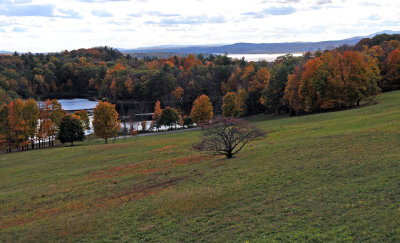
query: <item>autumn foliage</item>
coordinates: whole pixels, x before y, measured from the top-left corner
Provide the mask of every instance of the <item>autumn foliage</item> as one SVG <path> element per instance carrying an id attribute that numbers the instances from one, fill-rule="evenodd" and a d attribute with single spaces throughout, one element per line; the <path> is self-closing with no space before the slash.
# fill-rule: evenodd
<path id="1" fill-rule="evenodd" d="M 213 118 L 213 108 L 210 100 L 209 97 L 204 94 L 203 94 L 194 101 L 190 116 L 194 123 L 203 123 Z"/>
<path id="2" fill-rule="evenodd" d="M 55 123 L 51 120 L 53 112 L 51 104 L 51 101 L 47 101 L 47 105 L 40 110 L 35 100 L 31 99 L 25 100 L 17 99 L 17 100 L 6 105 L 5 104 L 0 107 L 0 144 L 10 152 L 14 149 L 20 150 L 35 149 L 35 142 L 38 138 L 40 141 L 48 138 L 50 143 L 56 131 Z M 46 113 L 47 117 L 44 125 L 40 115 Z M 38 125 L 38 120 L 42 124 Z M 58 110 L 55 106 L 54 110 Z M 43 142 L 41 146 L 44 146 Z"/>
<path id="3" fill-rule="evenodd" d="M 391 90 L 400 89 L 400 48 L 398 48 L 388 55 L 386 66 L 387 72 L 385 77 L 382 83 L 382 89 L 386 91 Z"/>
<path id="4" fill-rule="evenodd" d="M 165 58 L 139 58 L 128 55 L 124 55 L 115 49 L 107 47 L 74 50 L 55 54 L 30 54 L 0 55 L 0 143 L 9 150 L 33 148 L 53 145 L 56 136 L 65 113 L 57 100 L 47 100 L 38 104 L 32 98 L 72 95 L 106 98 L 117 103 L 121 100 L 134 102 L 140 106 L 138 113 L 151 112 L 153 104 L 156 103 L 152 120 L 157 128 L 162 114 L 161 103 L 191 116 L 179 120 L 179 124 L 190 127 L 193 122 L 200 124 L 212 119 L 215 113 L 229 117 L 248 116 L 263 113 L 281 113 L 300 114 L 345 109 L 370 101 L 380 92 L 400 89 L 400 35 L 378 35 L 372 38 L 365 38 L 354 46 L 343 46 L 332 50 L 318 51 L 298 57 L 288 55 L 280 56 L 273 63 L 262 62 L 248 62 L 243 59 L 233 59 L 225 55 L 189 55 L 185 57 L 174 56 Z M 99 136 L 107 139 L 114 136 L 119 131 L 116 112 L 110 112 L 110 124 L 101 124 L 102 118 L 97 123 Z M 77 114 L 88 129 L 88 120 L 83 112 L 78 111 Z"/>
<path id="5" fill-rule="evenodd" d="M 94 109 L 93 125 L 95 134 L 99 137 L 105 139 L 105 143 L 107 143 L 108 139 L 116 136 L 120 129 L 120 122 L 118 119 L 118 114 L 115 109 L 115 105 L 111 104 L 111 103 L 99 101 L 98 105 Z"/>
<path id="6" fill-rule="evenodd" d="M 225 117 L 231 117 L 236 118 L 240 115 L 241 111 L 237 95 L 233 92 L 229 92 L 224 96 L 223 101 L 223 107 L 222 105 L 223 115 Z"/>
<path id="7" fill-rule="evenodd" d="M 160 101 L 158 100 L 155 105 L 154 108 L 153 114 L 152 117 L 153 123 L 154 123 L 156 127 L 159 127 L 159 122 L 162 112 Z"/>
<path id="8" fill-rule="evenodd" d="M 89 130 L 90 128 L 90 123 L 88 113 L 86 110 L 78 110 L 80 111 L 75 111 L 74 114 L 75 115 L 79 118 L 79 120 L 83 123 L 84 127 L 85 130 Z"/>
<path id="9" fill-rule="evenodd" d="M 304 66 L 304 70 L 296 68 L 293 74 L 289 75 L 284 97 L 291 108 L 296 112 L 314 112 L 333 109 L 350 107 L 354 105 L 359 105 L 361 100 L 365 100 L 378 94 L 379 88 L 377 84 L 380 80 L 379 69 L 375 60 L 358 52 L 347 51 L 342 54 L 337 52 L 327 52 L 318 57 L 309 60 Z"/>

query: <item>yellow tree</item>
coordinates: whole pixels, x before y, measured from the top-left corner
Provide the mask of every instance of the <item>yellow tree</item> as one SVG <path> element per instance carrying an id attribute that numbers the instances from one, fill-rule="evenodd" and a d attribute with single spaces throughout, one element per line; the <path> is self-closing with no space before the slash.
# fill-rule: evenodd
<path id="1" fill-rule="evenodd" d="M 93 123 L 94 131 L 97 136 L 105 139 L 105 143 L 107 143 L 108 139 L 116 136 L 120 129 L 120 122 L 118 119 L 118 114 L 115 109 L 115 105 L 110 103 L 106 102 L 99 101 L 98 105 L 95 107 L 94 112 Z"/>
<path id="2" fill-rule="evenodd" d="M 76 111 L 75 110 L 74 115 L 78 116 L 80 121 L 83 123 L 84 127 L 84 129 L 89 130 L 90 128 L 90 123 L 87 111 L 85 110 L 78 110 L 80 111 Z"/>
<path id="3" fill-rule="evenodd" d="M 222 109 L 223 111 L 223 116 L 226 117 L 231 117 L 235 118 L 239 116 L 240 114 L 240 107 L 236 93 L 232 92 L 229 92 L 224 96 L 223 101 Z"/>
<path id="4" fill-rule="evenodd" d="M 57 99 L 53 99 L 52 101 L 51 99 L 51 113 L 50 117 L 53 122 L 57 128 L 60 124 L 63 118 L 66 113 L 62 108 L 61 102 L 60 104 Z"/>
<path id="5" fill-rule="evenodd" d="M 190 116 L 192 120 L 196 123 L 203 123 L 213 118 L 213 108 L 209 98 L 207 95 L 203 94 L 194 101 L 191 112 Z"/>
<path id="6" fill-rule="evenodd" d="M 13 110 L 12 108 L 10 111 L 10 115 L 14 116 L 14 124 L 13 128 L 15 136 L 15 140 L 18 150 L 23 149 L 28 144 L 29 132 L 29 128 L 25 119 L 24 120 L 23 112 L 25 104 L 24 100 L 18 99 L 14 102 Z"/>
<path id="7" fill-rule="evenodd" d="M 239 89 L 237 93 L 238 99 L 240 110 L 240 116 L 245 116 L 247 111 L 246 106 L 246 100 L 248 96 L 248 95 L 245 89 Z"/>
<path id="8" fill-rule="evenodd" d="M 54 130 L 54 124 L 51 118 L 51 102 L 49 99 L 44 102 L 41 105 L 39 116 L 39 129 L 37 135 L 37 136 L 39 140 L 39 149 L 42 145 L 43 148 L 45 145 L 45 139 L 51 135 L 52 134 L 52 130 Z"/>
<path id="9" fill-rule="evenodd" d="M 25 122 L 26 120 L 27 128 L 27 132 L 30 138 L 31 142 L 31 148 L 34 149 L 34 136 L 35 138 L 38 123 L 39 115 L 40 110 L 35 100 L 34 99 L 30 99 L 26 101 L 23 109 L 23 115 Z"/>

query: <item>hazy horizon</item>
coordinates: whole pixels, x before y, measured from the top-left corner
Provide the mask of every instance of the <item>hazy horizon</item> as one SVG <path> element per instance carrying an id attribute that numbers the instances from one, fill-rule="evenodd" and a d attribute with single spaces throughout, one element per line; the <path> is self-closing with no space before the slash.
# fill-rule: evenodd
<path id="1" fill-rule="evenodd" d="M 164 1 L 158 0 L 69 0 L 63 1 L 41 0 L 2 0 L 0 4 L 0 50 L 24 52 L 58 52 L 65 50 L 105 46 L 128 49 L 143 47 L 169 45 L 213 45 L 221 43 L 229 44 L 241 42 L 256 43 L 309 42 L 344 39 L 359 36 L 364 36 L 385 30 L 400 30 L 399 14 L 400 2 L 385 0 L 378 3 L 366 0 L 349 1 L 343 0 L 277 0 L 269 1 L 259 0 L 245 1 L 211 0 Z"/>

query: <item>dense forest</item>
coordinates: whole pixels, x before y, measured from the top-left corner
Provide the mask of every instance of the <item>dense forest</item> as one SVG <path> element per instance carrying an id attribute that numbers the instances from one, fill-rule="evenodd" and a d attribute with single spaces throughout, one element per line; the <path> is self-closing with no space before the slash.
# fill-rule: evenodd
<path id="1" fill-rule="evenodd" d="M 400 88 L 400 35 L 391 35 L 383 34 L 362 40 L 354 46 L 342 46 L 333 50 L 304 54 L 301 58 L 288 55 L 280 57 L 272 63 L 264 62 L 247 62 L 243 59 L 234 60 L 226 56 L 216 56 L 190 55 L 186 57 L 156 58 L 136 58 L 109 47 L 100 47 L 45 54 L 26 53 L 0 56 L 0 104 L 7 104 L 16 98 L 43 100 L 49 98 L 66 98 L 81 97 L 106 100 L 116 104 L 129 104 L 139 112 L 152 112 L 156 101 L 160 100 L 163 107 L 170 106 L 185 114 L 189 114 L 194 100 L 202 94 L 206 94 L 214 105 L 214 114 L 221 114 L 222 99 L 227 92 L 235 92 L 241 104 L 241 117 L 261 113 L 276 113 L 289 112 L 293 114 L 299 114 L 346 108 L 359 105 L 360 101 L 367 100 L 379 93 Z"/>

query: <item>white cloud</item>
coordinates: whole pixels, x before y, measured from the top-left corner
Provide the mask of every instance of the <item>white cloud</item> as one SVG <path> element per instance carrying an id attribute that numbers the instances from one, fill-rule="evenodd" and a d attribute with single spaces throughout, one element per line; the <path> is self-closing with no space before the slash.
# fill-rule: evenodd
<path id="1" fill-rule="evenodd" d="M 62 1 L 46 0 L 9 0 L 0 2 L 0 24 L 1 30 L 0 49 L 37 52 L 56 51 L 105 45 L 124 48 L 133 48 L 143 46 L 181 44 L 206 44 L 248 42 L 278 42 L 331 40 L 369 34 L 387 29 L 400 30 L 400 23 L 398 19 L 400 3 L 388 0 L 379 1 L 379 6 L 368 0 L 345 1 L 341 0 L 222 0 L 168 0 L 66 0 Z"/>

